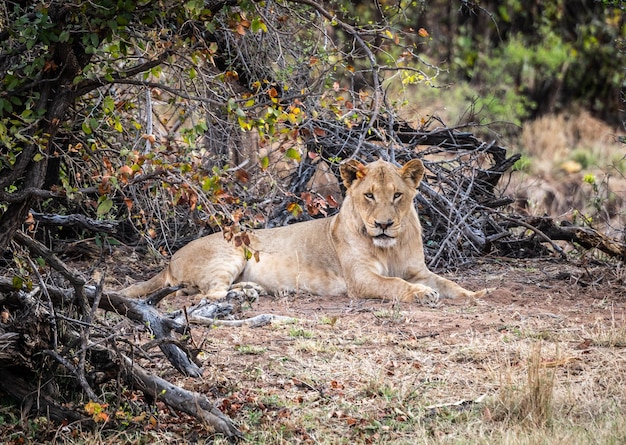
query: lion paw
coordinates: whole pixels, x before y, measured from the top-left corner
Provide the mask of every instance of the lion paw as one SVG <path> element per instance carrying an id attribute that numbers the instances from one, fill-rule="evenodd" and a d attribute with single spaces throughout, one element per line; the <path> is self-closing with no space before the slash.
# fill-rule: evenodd
<path id="1" fill-rule="evenodd" d="M 257 301 L 259 297 L 263 295 L 268 295 L 264 288 L 255 283 L 249 282 L 239 282 L 241 283 L 236 283 L 231 286 L 226 296 L 226 299 L 231 300 L 235 299 L 243 301 L 252 302 Z"/>
<path id="2" fill-rule="evenodd" d="M 438 307 L 440 304 L 440 295 L 438 291 L 434 289 L 426 287 L 426 289 L 420 297 L 419 301 L 422 305 L 432 307 Z"/>

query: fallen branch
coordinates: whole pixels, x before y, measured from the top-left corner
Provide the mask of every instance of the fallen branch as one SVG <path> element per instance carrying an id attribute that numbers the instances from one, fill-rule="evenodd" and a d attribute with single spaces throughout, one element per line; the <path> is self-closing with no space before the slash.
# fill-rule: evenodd
<path id="1" fill-rule="evenodd" d="M 462 411 L 474 405 L 482 403 L 487 396 L 487 394 L 483 394 L 473 400 L 461 400 L 454 402 L 446 403 L 431 405 L 425 407 L 426 415 L 434 415 L 438 413 L 440 409 L 445 408 L 451 408 L 457 411 Z"/>
<path id="2" fill-rule="evenodd" d="M 521 238 L 512 242 L 519 245 L 523 245 L 531 250 L 541 242 L 546 242 L 565 259 L 567 254 L 553 241 L 566 241 L 586 249 L 597 249 L 606 254 L 622 260 L 626 260 L 626 242 L 609 237 L 592 228 L 571 225 L 566 222 L 561 222 L 559 226 L 554 219 L 549 217 L 515 217 L 499 215 L 499 218 L 507 223 L 506 226 L 507 230 L 517 227 L 522 227 L 533 232 L 536 237 L 527 238 Z"/>
<path id="3" fill-rule="evenodd" d="M 298 321 L 298 319 L 291 317 L 272 314 L 262 314 L 245 319 L 235 320 L 228 320 L 209 318 L 196 315 L 189 315 L 189 322 L 209 326 L 223 326 L 236 327 L 247 326 L 253 328 L 265 326 L 274 323 L 293 323 Z"/>
<path id="4" fill-rule="evenodd" d="M 152 296 L 147 300 L 132 300 L 114 292 L 108 292 L 97 301 L 99 307 L 107 311 L 115 312 L 128 318 L 142 323 L 149 328 L 157 339 L 166 339 L 170 337 L 172 330 L 179 333 L 184 333 L 185 329 L 183 325 L 168 318 L 163 318 L 152 303 L 162 297 L 160 292 L 156 297 Z M 27 247 L 35 254 L 42 257 L 56 270 L 74 285 L 73 293 L 67 289 L 47 288 L 48 292 L 69 300 L 74 299 L 78 301 L 84 317 L 90 318 L 90 307 L 98 298 L 97 287 L 83 285 L 87 281 L 77 272 L 70 269 L 44 245 L 20 231 L 16 231 L 16 240 Z M 192 361 L 187 353 L 171 342 L 162 342 L 159 346 L 172 365 L 183 374 L 187 376 L 199 377 L 202 373 L 201 369 Z M 165 289 L 166 294 L 173 292 L 176 288 Z"/>
<path id="5" fill-rule="evenodd" d="M 102 309 L 120 314 L 132 320 L 140 322 L 150 330 L 156 339 L 163 340 L 158 346 L 171 364 L 185 376 L 200 377 L 203 371 L 191 360 L 189 352 L 185 351 L 179 347 L 180 343 L 167 341 L 171 339 L 171 331 L 183 334 L 187 331 L 184 325 L 170 318 L 161 316 L 157 309 L 146 300 L 132 300 L 114 292 L 105 292 L 98 306 Z M 88 299 L 92 301 L 95 289 L 89 286 L 85 288 Z M 171 293 L 172 288 L 165 290 Z"/>
<path id="6" fill-rule="evenodd" d="M 234 306 L 230 303 L 203 300 L 190 308 L 174 311 L 167 316 L 179 323 L 193 323 L 208 326 L 224 326 L 237 327 L 246 326 L 254 328 L 268 325 L 272 323 L 290 323 L 299 321 L 292 317 L 283 316 L 272 314 L 261 314 L 250 318 L 237 320 L 227 320 L 223 318 L 233 313 Z"/>
<path id="7" fill-rule="evenodd" d="M 119 223 L 118 221 L 101 221 L 90 218 L 82 214 L 78 214 L 64 215 L 39 213 L 32 210 L 30 212 L 33 216 L 34 220 L 41 224 L 48 225 L 72 227 L 78 227 L 95 232 L 114 233 Z"/>
<path id="8" fill-rule="evenodd" d="M 186 390 L 175 385 L 160 377 L 148 373 L 134 362 L 131 358 L 123 356 L 126 369 L 125 378 L 131 381 L 145 393 L 150 395 L 155 399 L 161 400 L 171 407 L 191 415 L 212 427 L 215 432 L 223 434 L 231 440 L 239 439 L 243 437 L 233 422 L 211 403 L 205 395 L 199 393 Z"/>
<path id="9" fill-rule="evenodd" d="M 587 249 L 597 249 L 611 256 L 616 257 L 622 260 L 626 260 L 626 243 L 609 237 L 590 227 L 585 227 L 569 225 L 563 223 L 559 226 L 556 225 L 554 220 L 550 218 L 536 218 L 530 221 L 530 224 L 541 229 L 548 237 L 554 240 L 562 240 L 575 243 Z"/>

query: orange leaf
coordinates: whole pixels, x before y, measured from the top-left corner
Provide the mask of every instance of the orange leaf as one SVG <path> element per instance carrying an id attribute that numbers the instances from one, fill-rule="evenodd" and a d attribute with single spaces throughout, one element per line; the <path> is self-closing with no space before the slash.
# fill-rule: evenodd
<path id="1" fill-rule="evenodd" d="M 143 134 L 142 137 L 143 139 L 148 141 L 152 144 L 154 144 L 156 141 L 156 137 L 152 134 Z"/>
<path id="2" fill-rule="evenodd" d="M 230 70 L 225 73 L 227 79 L 229 79 L 238 80 L 239 78 L 238 73 L 235 71 L 230 71 Z"/>
<path id="3" fill-rule="evenodd" d="M 327 195 L 326 198 L 327 204 L 328 202 L 329 207 L 333 208 L 337 208 L 339 204 L 338 203 L 335 198 L 331 195 Z"/>
<path id="4" fill-rule="evenodd" d="M 248 233 L 245 232 L 241 234 L 241 238 L 244 245 L 249 246 L 250 244 L 250 239 Z"/>
<path id="5" fill-rule="evenodd" d="M 49 72 L 54 71 L 58 68 L 58 65 L 53 61 L 47 61 L 44 65 L 43 71 L 45 72 Z"/>
<path id="6" fill-rule="evenodd" d="M 428 31 L 424 28 L 420 28 L 418 31 L 418 34 L 422 37 L 429 37 L 429 35 Z"/>
<path id="7" fill-rule="evenodd" d="M 127 165 L 125 165 L 119 168 L 119 172 L 120 174 L 129 175 L 129 176 L 133 174 L 133 171 L 131 167 Z"/>
<path id="8" fill-rule="evenodd" d="M 346 422 L 348 426 L 352 426 L 356 425 L 358 421 L 355 418 L 351 417 L 347 417 L 346 420 Z"/>
<path id="9" fill-rule="evenodd" d="M 249 175 L 246 170 L 242 169 L 240 169 L 236 171 L 235 175 L 239 182 L 246 184 L 249 180 Z"/>

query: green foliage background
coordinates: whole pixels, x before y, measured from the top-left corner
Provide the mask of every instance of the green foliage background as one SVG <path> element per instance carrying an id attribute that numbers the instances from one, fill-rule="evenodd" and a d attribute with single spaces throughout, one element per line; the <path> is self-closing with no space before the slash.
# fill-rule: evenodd
<path id="1" fill-rule="evenodd" d="M 74 2 L 56 1 L 5 2 L 0 27 L 0 233 L 12 233 L 26 218 L 31 207 L 54 213 L 80 213 L 102 219 L 129 220 L 138 233 L 162 246 L 168 236 L 189 234 L 199 223 L 211 226 L 267 216 L 271 209 L 260 209 L 258 192 L 233 166 L 249 161 L 248 170 L 270 168 L 270 158 L 248 159 L 246 134 L 254 129 L 263 145 L 283 141 L 301 142 L 291 130 L 321 116 L 351 127 L 367 123 L 375 104 L 375 86 L 394 92 L 417 83 L 420 90 L 451 85 L 459 102 L 474 102 L 475 122 L 505 121 L 517 124 L 540 115 L 580 106 L 613 123 L 622 121 L 626 27 L 622 2 L 583 0 L 551 0 L 529 4 L 519 0 L 468 2 L 429 1 L 317 2 L 329 16 L 325 17 L 304 1 L 131 1 Z M 157 112 L 180 125 L 164 139 L 152 141 L 146 113 L 146 91 L 160 103 Z M 305 154 L 292 147 L 284 150 L 286 162 L 297 165 Z M 394 104 L 385 103 L 381 112 L 394 114 Z M 349 29 L 361 29 L 362 46 Z M 165 219 L 176 227 L 163 233 Z M 9 237 L 0 235 L 0 245 L 7 247 Z M 405 102 L 429 95 L 407 95 Z M 431 98 L 445 93 L 440 89 L 432 89 Z"/>

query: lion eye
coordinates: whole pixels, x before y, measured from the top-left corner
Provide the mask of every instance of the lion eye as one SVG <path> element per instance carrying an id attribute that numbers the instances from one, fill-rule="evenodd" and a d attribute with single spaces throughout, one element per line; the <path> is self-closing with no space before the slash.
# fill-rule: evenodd
<path id="1" fill-rule="evenodd" d="M 374 198 L 374 197 L 373 193 L 369 192 L 367 193 L 365 193 L 364 196 L 369 200 L 373 200 Z"/>
<path id="2" fill-rule="evenodd" d="M 399 199 L 403 194 L 400 192 L 396 192 L 395 194 L 394 192 L 394 198 L 393 196 L 394 200 L 395 200 Z"/>

